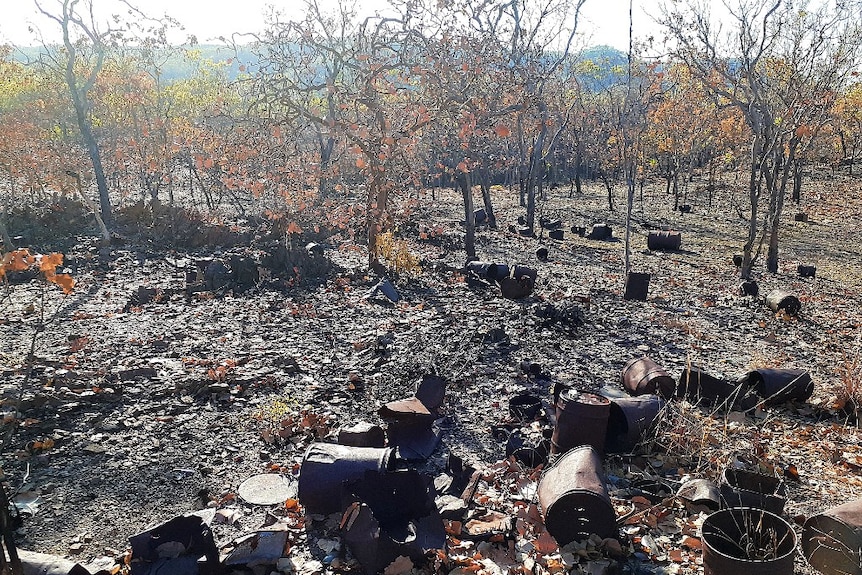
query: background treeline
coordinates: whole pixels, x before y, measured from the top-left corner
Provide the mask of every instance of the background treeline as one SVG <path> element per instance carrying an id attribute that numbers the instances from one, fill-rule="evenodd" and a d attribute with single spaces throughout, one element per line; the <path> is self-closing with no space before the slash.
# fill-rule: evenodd
<path id="1" fill-rule="evenodd" d="M 800 201 L 806 168 L 815 164 L 852 171 L 862 140 L 862 85 L 856 80 L 860 43 L 857 2 L 801 7 L 780 2 L 742 1 L 731 22 L 718 27 L 692 3 L 680 2 L 661 16 L 670 43 L 664 46 L 634 43 L 628 55 L 606 47 L 580 48 L 576 27 L 581 2 L 528 0 L 392 3 L 390 17 L 359 18 L 346 6 L 328 13 L 309 0 L 304 18 L 287 22 L 273 15 L 263 33 L 240 46 L 170 46 L 165 38 L 175 22 L 144 17 L 101 23 L 78 1 L 58 0 L 44 11 L 65 35 L 61 44 L 0 49 L 0 181 L 4 196 L 0 230 L 11 244 L 3 222 L 13 210 L 45 205 L 63 194 L 83 198 L 98 213 L 107 239 L 118 210 L 133 206 L 154 216 L 168 207 L 266 216 L 289 224 L 293 231 L 312 226 L 366 239 L 371 267 L 377 266 L 378 235 L 411 214 L 398 200 L 418 190 L 441 185 L 458 188 L 464 197 L 467 255 L 473 255 L 473 211 L 481 205 L 494 226 L 494 185 L 518 194 L 530 230 L 549 187 L 564 186 L 576 195 L 586 180 L 599 182 L 607 189 L 608 209 L 616 210 L 614 188 L 625 186 L 629 211 L 648 180 L 662 182 L 675 209 L 682 203 L 696 174 L 711 208 L 737 210 L 747 218 L 743 276 L 748 274 L 762 246 L 767 246 L 767 269 L 777 269 L 779 223 L 786 197 Z"/>

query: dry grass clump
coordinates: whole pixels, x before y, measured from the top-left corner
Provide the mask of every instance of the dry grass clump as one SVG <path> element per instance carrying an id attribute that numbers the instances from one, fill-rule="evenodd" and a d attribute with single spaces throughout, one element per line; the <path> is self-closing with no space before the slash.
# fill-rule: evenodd
<path id="1" fill-rule="evenodd" d="M 843 409 L 854 416 L 859 426 L 859 411 L 862 406 L 862 342 L 858 336 L 854 345 L 843 351 L 842 362 L 835 368 L 838 379 L 834 393 L 836 398 L 834 408 Z"/>

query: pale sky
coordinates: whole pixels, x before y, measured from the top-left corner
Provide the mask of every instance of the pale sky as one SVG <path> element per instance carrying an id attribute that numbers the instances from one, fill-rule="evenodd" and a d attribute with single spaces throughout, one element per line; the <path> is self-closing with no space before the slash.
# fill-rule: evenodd
<path id="1" fill-rule="evenodd" d="M 259 31 L 263 28 L 264 16 L 269 6 L 274 5 L 289 17 L 293 13 L 299 14 L 303 3 L 298 0 L 141 0 L 131 2 L 150 15 L 159 16 L 167 13 L 183 24 L 187 34 L 195 34 L 200 42 L 214 41 L 220 36 L 230 37 L 233 32 Z M 585 0 L 579 31 L 588 37 L 588 45 L 608 44 L 624 51 L 628 45 L 628 0 Z M 0 0 L 0 44 L 30 45 L 39 43 L 36 35 L 27 29 L 35 24 L 52 42 L 59 39 L 56 25 L 46 20 L 37 11 L 33 0 Z M 657 15 L 659 0 L 635 0 L 634 17 L 634 32 L 636 37 L 645 37 L 658 32 L 649 15 Z M 93 0 L 97 10 L 104 10 L 106 14 L 126 12 L 118 7 L 117 0 Z M 359 4 L 370 12 L 377 6 L 383 5 L 383 0 L 365 0 Z M 61 0 L 40 0 L 46 9 L 56 5 Z M 328 0 L 322 0 L 321 4 L 325 6 Z"/>

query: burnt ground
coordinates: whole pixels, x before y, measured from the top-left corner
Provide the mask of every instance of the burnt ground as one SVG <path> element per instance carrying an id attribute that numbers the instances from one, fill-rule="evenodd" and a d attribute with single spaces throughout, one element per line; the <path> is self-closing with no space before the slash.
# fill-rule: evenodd
<path id="1" fill-rule="evenodd" d="M 673 213 L 660 187 L 646 189 L 645 208 L 635 205 L 632 268 L 652 274 L 647 302 L 623 301 L 623 242 L 585 239 L 568 233 L 569 226 L 608 221 L 617 239 L 623 237 L 622 197 L 617 212 L 608 212 L 603 189 L 590 187 L 583 197 L 568 198 L 568 190 L 552 190 L 541 215 L 565 221 L 564 241 L 520 237 L 507 229 L 521 211 L 498 190 L 499 230 L 480 229 L 476 248 L 482 260 L 535 266 L 539 279 L 533 296 L 515 301 L 501 298 L 497 287 L 464 275 L 458 199 L 447 191 L 421 198 L 419 215 L 444 233 L 411 241 L 411 249 L 422 258 L 422 273 L 401 275 L 394 282 L 402 300 L 395 304 L 369 292 L 378 279 L 365 272 L 363 252 L 348 242 L 321 241 L 331 271 L 294 287 L 266 279 L 242 292 L 227 289 L 184 295 L 184 263 L 224 254 L 215 249 L 163 252 L 133 241 L 115 247 L 108 263 L 99 262 L 92 238 L 84 237 L 67 252 L 78 285 L 69 297 L 34 280 L 5 286 L 0 304 L 0 364 L 5 428 L 10 430 L 16 406 L 23 412 L 1 459 L 9 487 L 25 505 L 17 535 L 20 548 L 68 556 L 81 562 L 122 553 L 131 534 L 176 515 L 209 507 L 221 511 L 213 528 L 220 546 L 261 526 L 267 508 L 246 504 L 235 495 L 242 480 L 261 472 L 297 474 L 305 446 L 361 419 L 379 424 L 378 406 L 411 395 L 422 374 L 434 372 L 448 378 L 440 447 L 422 469 L 439 473 L 450 451 L 487 472 L 483 504 L 514 515 L 511 498 L 498 491 L 510 468 L 499 465 L 504 448 L 491 433 L 492 426 L 508 422 L 507 399 L 522 391 L 536 392 L 550 405 L 548 381 L 527 378 L 519 367 L 523 360 L 536 361 L 554 382 L 588 391 L 618 383 L 625 362 L 646 353 L 676 378 L 687 365 L 700 365 L 713 375 L 734 379 L 755 367 L 793 367 L 808 370 L 816 385 L 810 401 L 740 413 L 674 402 L 662 412 L 657 431 L 640 448 L 641 457 L 608 456 L 604 464 L 614 480 L 610 491 L 619 516 L 638 505 L 622 487 L 647 472 L 677 481 L 689 476 L 717 479 L 721 468 L 740 463 L 788 478 L 787 518 L 797 522 L 830 506 L 862 496 L 862 454 L 852 409 L 839 400 L 849 372 L 859 386 L 859 297 L 862 292 L 862 197 L 858 181 L 824 175 L 806 190 L 803 206 L 809 222 L 794 222 L 795 205 L 785 210 L 780 273 L 757 273 L 761 297 L 740 297 L 732 253 L 740 251 L 745 223 L 731 205 L 742 205 L 743 196 L 729 184 L 708 209 L 703 193 L 691 193 L 692 214 Z M 509 560 L 541 572 L 586 568 L 610 555 L 625 572 L 699 572 L 700 552 L 691 542 L 705 510 L 670 505 L 635 516 L 624 528 L 623 555 L 602 548 L 568 556 L 523 543 L 534 531 L 515 529 Z M 296 536 L 291 555 L 302 572 L 315 573 L 335 536 L 331 518 Z M 449 559 L 425 569 L 501 572 L 477 561 L 499 557 L 487 545 L 474 548 L 450 539 Z M 775 287 L 792 291 L 803 304 L 798 319 L 771 312 L 762 299 Z M 662 226 L 683 232 L 679 252 L 648 252 L 645 235 Z M 35 365 L 28 379 L 23 362 L 43 307 L 48 328 L 36 338 Z M 816 278 L 799 278 L 798 263 L 817 264 Z M 535 260 L 539 243 L 551 250 L 547 263 Z M 561 322 L 547 319 L 548 310 L 562 311 Z M 356 568 L 349 560 L 334 571 Z M 797 573 L 810 569 L 797 558 Z"/>

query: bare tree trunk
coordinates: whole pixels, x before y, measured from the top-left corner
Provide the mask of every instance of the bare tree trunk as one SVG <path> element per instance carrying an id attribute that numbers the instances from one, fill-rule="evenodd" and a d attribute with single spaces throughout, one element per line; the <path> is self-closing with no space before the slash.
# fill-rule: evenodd
<path id="1" fill-rule="evenodd" d="M 483 204 L 488 222 L 489 227 L 496 230 L 496 217 L 494 213 L 490 191 L 490 171 L 486 168 L 482 168 L 480 175 L 480 186 L 483 200 Z"/>
<path id="2" fill-rule="evenodd" d="M 459 174 L 456 179 L 457 185 L 461 190 L 463 199 L 465 214 L 465 250 L 468 258 L 473 258 L 476 256 L 475 247 L 475 225 L 474 204 L 473 200 L 469 174 Z"/>

